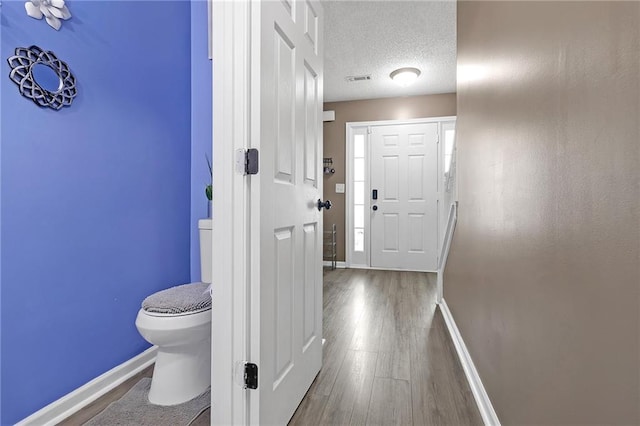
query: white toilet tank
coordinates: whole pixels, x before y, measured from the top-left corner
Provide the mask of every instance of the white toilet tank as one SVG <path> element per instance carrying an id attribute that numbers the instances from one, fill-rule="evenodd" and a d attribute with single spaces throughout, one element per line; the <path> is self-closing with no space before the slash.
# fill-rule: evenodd
<path id="1" fill-rule="evenodd" d="M 212 219 L 200 219 L 198 222 L 199 229 L 200 249 L 201 279 L 202 282 L 207 283 L 211 283 L 212 281 Z"/>

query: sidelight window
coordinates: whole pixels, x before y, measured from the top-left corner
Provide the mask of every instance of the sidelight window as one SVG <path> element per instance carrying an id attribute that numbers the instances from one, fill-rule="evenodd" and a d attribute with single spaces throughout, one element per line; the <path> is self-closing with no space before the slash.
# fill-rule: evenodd
<path id="1" fill-rule="evenodd" d="M 365 135 L 357 133 L 354 137 L 353 153 L 354 151 L 353 166 L 353 201 L 354 247 L 354 252 L 365 252 L 365 247 L 364 237 L 365 235 L 365 181 L 366 177 L 365 168 Z"/>

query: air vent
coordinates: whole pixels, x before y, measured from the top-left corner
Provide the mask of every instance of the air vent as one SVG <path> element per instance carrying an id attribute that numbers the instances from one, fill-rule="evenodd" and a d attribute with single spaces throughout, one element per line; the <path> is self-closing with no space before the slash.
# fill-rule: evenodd
<path id="1" fill-rule="evenodd" d="M 366 81 L 371 80 L 371 75 L 363 75 L 359 76 L 348 76 L 345 78 L 347 82 L 351 82 Z"/>

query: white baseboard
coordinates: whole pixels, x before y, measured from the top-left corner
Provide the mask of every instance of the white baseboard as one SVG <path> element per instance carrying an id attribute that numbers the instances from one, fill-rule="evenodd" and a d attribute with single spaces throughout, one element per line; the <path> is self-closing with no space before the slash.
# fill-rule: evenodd
<path id="1" fill-rule="evenodd" d="M 343 261 L 340 261 L 336 262 L 336 268 L 339 269 L 345 269 L 346 267 L 346 263 Z M 323 261 L 323 266 L 326 267 L 330 267 L 332 266 L 332 262 L 330 261 Z"/>
<path id="2" fill-rule="evenodd" d="M 117 366 L 68 394 L 46 406 L 28 417 L 17 423 L 16 426 L 45 426 L 54 425 L 62 421 L 116 387 L 128 379 L 146 368 L 155 361 L 157 350 L 157 346 L 153 346 L 142 353 L 127 361 Z"/>
<path id="3" fill-rule="evenodd" d="M 484 387 L 470 355 L 444 298 L 439 304 L 442 313 L 467 379 L 479 410 L 485 425 L 490 426 L 500 426 L 500 422 L 497 416 L 487 393 Z"/>

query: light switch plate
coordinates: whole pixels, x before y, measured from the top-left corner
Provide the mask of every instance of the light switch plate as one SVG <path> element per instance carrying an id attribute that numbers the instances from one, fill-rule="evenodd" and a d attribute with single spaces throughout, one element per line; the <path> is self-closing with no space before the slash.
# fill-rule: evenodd
<path id="1" fill-rule="evenodd" d="M 345 184 L 343 183 L 336 183 L 335 186 L 335 192 L 338 193 L 345 193 Z"/>

